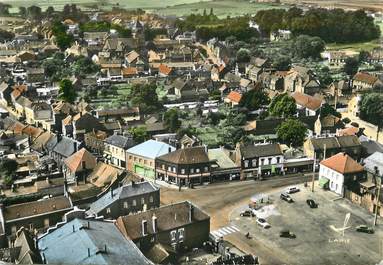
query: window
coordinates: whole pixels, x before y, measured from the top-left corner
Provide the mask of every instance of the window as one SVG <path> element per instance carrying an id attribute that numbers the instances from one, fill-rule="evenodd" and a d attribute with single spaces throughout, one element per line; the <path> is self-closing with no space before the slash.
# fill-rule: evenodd
<path id="1" fill-rule="evenodd" d="M 208 172 L 209 168 L 206 166 L 204 169 L 205 172 Z"/>
<path id="2" fill-rule="evenodd" d="M 176 241 L 176 230 L 174 230 L 170 232 L 171 240 L 172 241 Z"/>
<path id="3" fill-rule="evenodd" d="M 126 200 L 123 205 L 123 206 L 126 210 L 128 207 L 128 202 Z"/>
<path id="4" fill-rule="evenodd" d="M 181 169 L 181 174 L 185 174 L 185 169 L 183 169 L 185 168 Z"/>
<path id="5" fill-rule="evenodd" d="M 47 228 L 48 228 L 50 224 L 49 219 L 50 218 L 45 218 L 44 221 L 44 227 Z"/>
<path id="6" fill-rule="evenodd" d="M 33 223 L 29 223 L 29 227 L 31 231 L 32 229 L 33 231 L 34 227 Z"/>
<path id="7" fill-rule="evenodd" d="M 145 203 L 145 198 L 141 198 L 141 204 L 144 205 Z"/>
<path id="8" fill-rule="evenodd" d="M 176 167 L 173 167 L 173 172 L 176 173 Z"/>
<path id="9" fill-rule="evenodd" d="M 165 165 L 162 165 L 162 169 L 165 170 Z"/>
<path id="10" fill-rule="evenodd" d="M 140 157 L 139 162 L 140 163 L 142 163 L 142 159 Z"/>
<path id="11" fill-rule="evenodd" d="M 130 161 L 132 158 L 132 156 L 130 154 L 129 157 Z"/>
<path id="12" fill-rule="evenodd" d="M 179 230 L 178 228 L 178 238 L 181 240 L 185 239 L 184 238 L 184 228 L 180 228 Z"/>
<path id="13" fill-rule="evenodd" d="M 264 160 L 266 160 L 262 158 L 261 161 L 261 165 L 264 165 Z"/>
<path id="14" fill-rule="evenodd" d="M 144 160 L 144 164 L 146 165 L 147 164 L 147 160 Z"/>
<path id="15" fill-rule="evenodd" d="M 151 204 L 152 203 L 154 202 L 153 196 L 150 196 L 149 200 Z"/>
<path id="16" fill-rule="evenodd" d="M 12 226 L 11 228 L 11 232 L 12 234 L 16 234 L 17 230 L 17 227 L 16 226 Z"/>
<path id="17" fill-rule="evenodd" d="M 136 200 L 134 199 L 132 203 L 133 206 L 136 206 Z"/>
<path id="18" fill-rule="evenodd" d="M 247 160 L 244 161 L 244 166 L 245 168 L 249 167 L 249 161 Z"/>
<path id="19" fill-rule="evenodd" d="M 268 158 L 268 163 L 270 166 L 272 159 L 272 158 Z"/>
<path id="20" fill-rule="evenodd" d="M 168 170 L 169 171 L 171 171 L 171 167 L 169 165 Z"/>
<path id="21" fill-rule="evenodd" d="M 200 171 L 200 169 L 198 167 L 196 170 L 196 173 L 199 173 Z"/>
<path id="22" fill-rule="evenodd" d="M 277 163 L 279 164 L 280 163 L 280 159 L 282 158 L 278 157 L 277 158 Z"/>
<path id="23" fill-rule="evenodd" d="M 107 214 L 110 214 L 111 213 L 111 209 L 109 208 L 107 208 L 106 211 Z"/>
<path id="24" fill-rule="evenodd" d="M 191 168 L 190 171 L 191 174 L 195 173 L 194 172 L 194 168 Z"/>

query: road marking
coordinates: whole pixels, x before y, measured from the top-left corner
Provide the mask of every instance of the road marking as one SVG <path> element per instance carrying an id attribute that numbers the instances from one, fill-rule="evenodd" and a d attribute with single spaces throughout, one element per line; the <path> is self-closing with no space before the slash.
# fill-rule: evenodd
<path id="1" fill-rule="evenodd" d="M 233 225 L 232 227 L 231 225 L 231 228 L 238 232 L 240 231 L 237 227 Z"/>
<path id="2" fill-rule="evenodd" d="M 241 231 L 237 228 L 237 227 L 233 225 L 234 226 L 229 226 L 223 227 L 217 230 L 213 231 L 211 231 L 211 235 L 212 234 L 215 236 L 222 237 L 232 233 L 239 232 Z"/>

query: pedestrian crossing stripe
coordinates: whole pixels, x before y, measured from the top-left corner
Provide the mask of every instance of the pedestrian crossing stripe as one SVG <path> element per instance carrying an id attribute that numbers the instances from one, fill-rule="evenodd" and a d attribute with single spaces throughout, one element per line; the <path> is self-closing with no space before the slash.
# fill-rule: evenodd
<path id="1" fill-rule="evenodd" d="M 232 233 L 239 232 L 241 231 L 237 228 L 237 227 L 233 225 L 234 226 L 229 226 L 223 227 L 217 230 L 211 232 L 211 234 L 212 234 L 217 237 L 222 237 Z"/>

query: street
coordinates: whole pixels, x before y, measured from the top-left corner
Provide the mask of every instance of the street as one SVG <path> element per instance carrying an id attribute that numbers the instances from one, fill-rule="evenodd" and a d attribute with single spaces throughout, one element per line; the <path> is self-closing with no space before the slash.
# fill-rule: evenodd
<path id="1" fill-rule="evenodd" d="M 260 181 L 249 180 L 245 181 L 229 182 L 218 183 L 180 191 L 177 189 L 161 187 L 161 204 L 173 203 L 186 200 L 189 200 L 206 212 L 211 216 L 211 231 L 230 225 L 230 216 L 233 211 L 242 205 L 248 204 L 250 197 L 258 193 L 272 192 L 281 188 L 281 187 L 311 181 L 313 175 L 309 174 L 306 176 L 294 176 L 276 177 L 268 180 Z M 276 256 L 272 249 L 264 245 L 254 241 L 250 242 L 245 238 L 244 231 L 231 234 L 225 239 L 234 244 L 243 251 L 259 256 L 260 260 L 265 264 L 283 264 L 285 261 Z"/>

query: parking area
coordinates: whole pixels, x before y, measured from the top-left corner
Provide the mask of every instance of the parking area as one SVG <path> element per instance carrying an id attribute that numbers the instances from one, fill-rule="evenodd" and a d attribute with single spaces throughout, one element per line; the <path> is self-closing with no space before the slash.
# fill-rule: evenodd
<path id="1" fill-rule="evenodd" d="M 262 245 L 272 250 L 276 257 L 288 264 L 378 264 L 383 258 L 383 219 L 377 220 L 381 225 L 376 226 L 374 234 L 361 233 L 356 231 L 356 226 L 361 225 L 373 226 L 373 216 L 363 209 L 338 196 L 331 192 L 322 190 L 316 183 L 314 193 L 310 188 L 299 185 L 300 191 L 290 195 L 295 202 L 289 203 L 280 199 L 280 191 L 266 195 L 270 202 L 257 211 L 257 215 L 267 220 L 271 227 L 267 229 L 260 227 L 256 222 L 256 217 L 240 217 L 240 212 L 247 208 L 247 204 L 235 209 L 230 216 L 230 224 L 236 226 L 243 233 L 249 233 L 252 238 L 242 243 L 250 245 Z M 284 238 L 280 237 L 280 232 L 287 229 L 296 235 L 295 239 Z M 318 204 L 318 208 L 310 208 L 306 202 L 307 199 L 312 199 Z M 343 236 L 342 231 L 347 213 L 351 213 Z M 257 247 L 253 250 L 257 254 Z"/>

